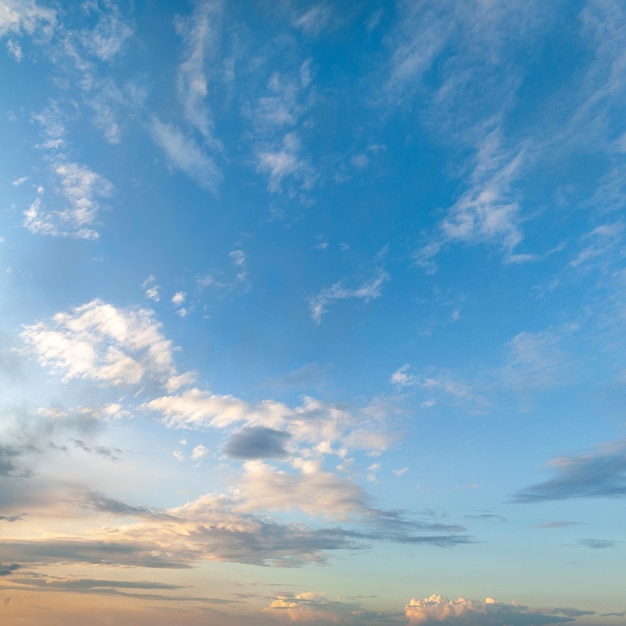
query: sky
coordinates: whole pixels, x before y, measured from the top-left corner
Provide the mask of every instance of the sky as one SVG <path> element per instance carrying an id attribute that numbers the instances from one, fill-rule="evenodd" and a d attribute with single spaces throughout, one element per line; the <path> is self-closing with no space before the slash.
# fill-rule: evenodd
<path id="1" fill-rule="evenodd" d="M 8 626 L 325 625 L 372 626 L 618 626 L 625 623 L 626 501 L 626 4 L 620 0 L 175 0 L 0 0 L 0 621 Z"/>

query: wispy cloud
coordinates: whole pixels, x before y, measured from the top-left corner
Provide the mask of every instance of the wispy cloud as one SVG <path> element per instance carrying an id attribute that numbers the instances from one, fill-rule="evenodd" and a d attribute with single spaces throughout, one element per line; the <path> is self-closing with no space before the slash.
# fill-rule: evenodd
<path id="1" fill-rule="evenodd" d="M 176 30 L 183 43 L 183 59 L 178 67 L 177 78 L 178 95 L 182 104 L 185 118 L 202 136 L 208 147 L 217 148 L 221 145 L 213 137 L 213 122 L 210 109 L 206 101 L 209 91 L 209 71 L 208 64 L 217 62 L 217 50 L 221 32 L 221 25 L 223 8 L 221 0 L 203 0 L 195 3 L 193 13 L 187 17 L 177 16 L 175 22 Z"/>
<path id="2" fill-rule="evenodd" d="M 316 324 L 320 323 L 323 316 L 327 311 L 330 305 L 337 301 L 347 299 L 358 299 L 368 302 L 381 296 L 382 291 L 382 287 L 390 278 L 389 274 L 380 267 L 373 276 L 363 282 L 359 286 L 350 288 L 345 286 L 345 281 L 340 281 L 327 288 L 325 288 L 318 294 L 309 298 L 308 302 L 312 317 Z"/>
<path id="3" fill-rule="evenodd" d="M 215 193 L 222 179 L 222 175 L 215 163 L 213 158 L 203 151 L 193 138 L 187 137 L 178 128 L 173 125 L 161 122 L 158 117 L 153 116 L 149 128 L 151 136 L 157 145 L 163 149 L 168 159 L 173 166 L 186 174 L 201 186 Z"/>
<path id="4" fill-rule="evenodd" d="M 453 372 L 436 368 L 430 368 L 418 373 L 412 373 L 410 364 L 405 364 L 392 374 L 390 382 L 400 390 L 407 390 L 413 388 L 421 390 L 428 396 L 422 406 L 432 406 L 436 403 L 435 398 L 449 400 L 464 407 L 471 412 L 483 412 L 493 404 L 479 384 L 463 381 Z"/>
<path id="5" fill-rule="evenodd" d="M 294 19 L 294 25 L 308 34 L 313 35 L 319 35 L 330 23 L 333 13 L 332 8 L 323 2 L 315 5 L 301 15 Z"/>
<path id="6" fill-rule="evenodd" d="M 300 181 L 305 191 L 313 186 L 314 174 L 313 169 L 301 155 L 301 143 L 296 131 L 286 134 L 279 147 L 261 150 L 257 151 L 257 168 L 259 172 L 269 174 L 269 190 L 273 192 L 280 192 L 283 179 L 288 177 Z"/>
<path id="7" fill-rule="evenodd" d="M 415 254 L 415 263 L 430 272 L 435 272 L 436 266 L 433 259 L 445 246 L 455 243 L 474 245 L 481 243 L 489 243 L 498 247 L 503 253 L 505 262 L 516 263 L 533 260 L 533 255 L 520 255 L 514 251 L 522 240 L 520 206 L 514 188 L 519 176 L 525 157 L 523 147 L 511 152 L 502 148 L 501 141 L 501 133 L 499 129 L 495 129 L 486 136 L 479 147 L 473 171 L 469 179 L 469 188 L 447 211 L 446 217 L 438 224 L 435 234 Z"/>
<path id="8" fill-rule="evenodd" d="M 578 498 L 610 498 L 626 496 L 626 442 L 620 441 L 603 446 L 594 452 L 577 456 L 557 458 L 551 462 L 556 474 L 554 478 L 544 482 L 529 486 L 516 494 L 514 501 L 527 503 Z"/>
<path id="9" fill-rule="evenodd" d="M 39 30 L 49 36 L 53 30 L 57 23 L 55 10 L 40 5 L 34 0 L 2 0 L 0 7 L 0 37 L 9 33 L 13 33 L 18 35 L 22 32 L 32 34 Z"/>
<path id="10" fill-rule="evenodd" d="M 66 207 L 59 209 L 46 209 L 43 199 L 44 190 L 40 187 L 38 196 L 24 213 L 24 226 L 32 233 L 63 237 L 71 237 L 85 239 L 97 239 L 98 232 L 95 228 L 101 199 L 110 196 L 113 191 L 113 186 L 108 180 L 83 165 L 59 160 L 54 166 L 53 170 L 59 182 Z"/>

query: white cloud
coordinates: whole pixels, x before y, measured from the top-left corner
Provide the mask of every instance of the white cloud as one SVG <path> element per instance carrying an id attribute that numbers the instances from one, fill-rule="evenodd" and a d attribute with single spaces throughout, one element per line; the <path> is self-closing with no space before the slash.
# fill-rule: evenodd
<path id="1" fill-rule="evenodd" d="M 308 299 L 312 317 L 316 324 L 319 324 L 323 315 L 327 312 L 329 305 L 336 301 L 346 299 L 361 299 L 367 302 L 373 299 L 380 297 L 383 284 L 391 278 L 383 269 L 378 269 L 372 277 L 364 282 L 359 286 L 355 288 L 346 288 L 343 281 L 336 283 L 330 287 L 324 289 L 317 295 Z"/>
<path id="2" fill-rule="evenodd" d="M 110 196 L 113 190 L 112 184 L 106 179 L 92 171 L 84 165 L 62 161 L 57 161 L 54 167 L 54 172 L 60 183 L 61 191 L 67 205 L 64 209 L 46 209 L 43 205 L 42 192 L 24 213 L 25 219 L 23 225 L 32 233 L 64 237 L 70 237 L 86 239 L 94 239 L 98 238 L 98 233 L 94 228 L 100 206 L 99 199 Z"/>
<path id="3" fill-rule="evenodd" d="M 229 252 L 229 257 L 231 261 L 235 267 L 236 272 L 236 281 L 239 282 L 246 281 L 248 276 L 247 273 L 247 260 L 246 255 L 244 251 L 240 249 L 236 249 Z"/>
<path id="4" fill-rule="evenodd" d="M 319 3 L 294 20 L 294 25 L 310 35 L 317 35 L 328 26 L 332 16 L 332 8 L 323 3 Z"/>
<path id="5" fill-rule="evenodd" d="M 428 368 L 417 374 L 410 372 L 410 364 L 405 364 L 392 374 L 390 382 L 400 389 L 416 388 L 432 396 L 447 400 L 464 407 L 471 412 L 482 412 L 491 406 L 491 401 L 483 392 L 482 386 L 475 382 L 464 382 L 453 372 L 437 368 Z M 430 397 L 421 405 L 425 407 L 433 406 L 436 402 Z"/>
<path id="6" fill-rule="evenodd" d="M 35 31 L 40 30 L 46 35 L 50 35 L 56 24 L 56 13 L 52 9 L 40 6 L 33 0 L 0 0 L 0 37 L 10 33 L 20 34 L 24 31 L 29 34 L 33 34 Z"/>
<path id="7" fill-rule="evenodd" d="M 154 320 L 152 311 L 146 309 L 118 308 L 97 299 L 66 312 L 58 313 L 50 320 L 25 326 L 21 336 L 27 347 L 28 352 L 34 355 L 41 365 L 61 375 L 65 382 L 75 379 L 88 379 L 112 385 L 138 384 L 149 378 L 167 386 L 177 375 L 173 362 L 173 348 L 170 341 L 162 336 L 160 324 Z"/>
<path id="8" fill-rule="evenodd" d="M 215 0 L 208 0 L 197 3 L 191 16 L 185 18 L 178 16 L 175 22 L 177 33 L 183 40 L 184 58 L 178 68 L 177 83 L 178 96 L 182 104 L 186 120 L 201 133 L 206 144 L 213 148 L 219 148 L 220 144 L 214 139 L 212 115 L 206 101 L 208 94 L 208 78 L 207 61 L 217 62 L 216 53 L 220 35 L 219 30 L 222 18 L 222 2 Z"/>
<path id="9" fill-rule="evenodd" d="M 191 454 L 191 458 L 194 460 L 198 460 L 204 457 L 208 454 L 208 450 L 205 446 L 201 445 L 199 445 L 194 447 Z"/>
<path id="10" fill-rule="evenodd" d="M 186 293 L 181 291 L 175 293 L 171 300 L 174 305 L 178 307 L 182 305 L 185 301 L 186 297 Z"/>
<path id="11" fill-rule="evenodd" d="M 548 387 L 567 382 L 571 375 L 571 367 L 563 346 L 569 336 L 578 329 L 574 324 L 533 333 L 525 331 L 517 334 L 506 344 L 507 360 L 504 370 L 504 379 L 507 384 L 523 389 Z"/>
<path id="12" fill-rule="evenodd" d="M 277 193 L 281 191 L 283 179 L 290 177 L 300 182 L 305 190 L 309 189 L 313 186 L 314 174 L 310 165 L 300 156 L 301 148 L 301 143 L 296 131 L 286 134 L 279 148 L 262 150 L 257 151 L 257 171 L 269 174 L 268 190 Z"/>
<path id="13" fill-rule="evenodd" d="M 323 441 L 329 453 L 335 453 L 333 449 L 342 450 L 347 446 L 368 451 L 380 451 L 387 448 L 391 438 L 385 427 L 383 418 L 370 415 L 369 407 L 354 411 L 334 405 L 328 405 L 315 399 L 307 397 L 300 406 L 294 408 L 270 399 L 252 405 L 234 396 L 213 394 L 193 387 L 177 395 L 163 396 L 142 404 L 140 408 L 161 414 L 164 421 L 169 427 L 202 429 L 210 427 L 217 428 L 228 428 L 238 425 L 259 426 L 287 432 L 295 446 L 310 446 L 313 450 Z M 322 448 L 317 448 L 318 453 L 323 453 Z"/>
<path id="14" fill-rule="evenodd" d="M 151 275 L 142 283 L 142 287 L 145 291 L 145 295 L 147 298 L 157 302 L 160 300 L 159 286 L 156 282 L 155 276 Z"/>
<path id="15" fill-rule="evenodd" d="M 7 49 L 17 62 L 21 62 L 23 54 L 21 46 L 16 42 L 11 39 L 7 40 Z"/>
<path id="16" fill-rule="evenodd" d="M 434 594 L 422 600 L 413 599 L 404 607 L 409 626 L 420 625 L 451 624 L 458 626 L 473 626 L 477 624 L 484 626 L 500 626 L 504 624 L 512 626 L 541 626 L 551 624 L 568 623 L 573 621 L 573 617 L 590 613 L 566 608 L 552 609 L 532 609 L 514 602 L 510 604 L 500 602 L 489 596 L 483 602 L 461 598 L 453 601 L 442 595 Z"/>
<path id="17" fill-rule="evenodd" d="M 24 184 L 27 180 L 28 182 L 28 177 L 26 176 L 13 180 L 12 185 L 16 186 L 20 186 Z"/>
<path id="18" fill-rule="evenodd" d="M 319 462 L 299 459 L 293 463 L 300 473 L 294 474 L 279 470 L 261 461 L 253 460 L 245 462 L 243 477 L 238 481 L 235 493 L 238 504 L 236 510 L 244 512 L 255 511 L 287 511 L 293 509 L 299 509 L 314 517 L 322 517 L 344 521 L 355 515 L 366 515 L 371 512 L 364 492 L 356 485 L 350 481 L 321 470 Z"/>
<path id="19" fill-rule="evenodd" d="M 133 35 L 132 27 L 120 17 L 118 7 L 111 3 L 105 3 L 106 10 L 104 12 L 101 7 L 93 7 L 98 16 L 98 22 L 94 29 L 80 31 L 80 39 L 84 49 L 102 61 L 110 61 L 119 54 L 127 40 Z"/>
<path id="20" fill-rule="evenodd" d="M 192 138 L 188 138 L 177 128 L 169 124 L 163 123 L 155 115 L 150 122 L 150 133 L 155 143 L 163 149 L 172 165 L 186 174 L 203 187 L 215 193 L 221 180 L 222 176 L 213 159 L 202 150 Z"/>

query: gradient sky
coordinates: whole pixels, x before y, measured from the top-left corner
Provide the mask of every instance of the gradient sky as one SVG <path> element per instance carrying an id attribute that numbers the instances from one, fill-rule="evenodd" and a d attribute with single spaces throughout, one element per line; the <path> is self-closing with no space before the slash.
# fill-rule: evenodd
<path id="1" fill-rule="evenodd" d="M 619 626 L 626 621 L 626 414 L 626 218 L 626 4 L 620 0 L 321 0 L 75 0 L 0 0 L 0 622 L 11 626 L 320 624 L 419 626 Z"/>

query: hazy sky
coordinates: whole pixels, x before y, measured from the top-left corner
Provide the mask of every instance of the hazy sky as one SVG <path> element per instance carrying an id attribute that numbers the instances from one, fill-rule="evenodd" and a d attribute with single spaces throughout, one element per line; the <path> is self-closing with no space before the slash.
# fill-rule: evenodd
<path id="1" fill-rule="evenodd" d="M 626 414 L 626 4 L 621 0 L 196 0 L 0 0 L 0 622 L 12 626 L 283 625 L 289 623 L 415 626 L 619 626 L 626 618 Z"/>

